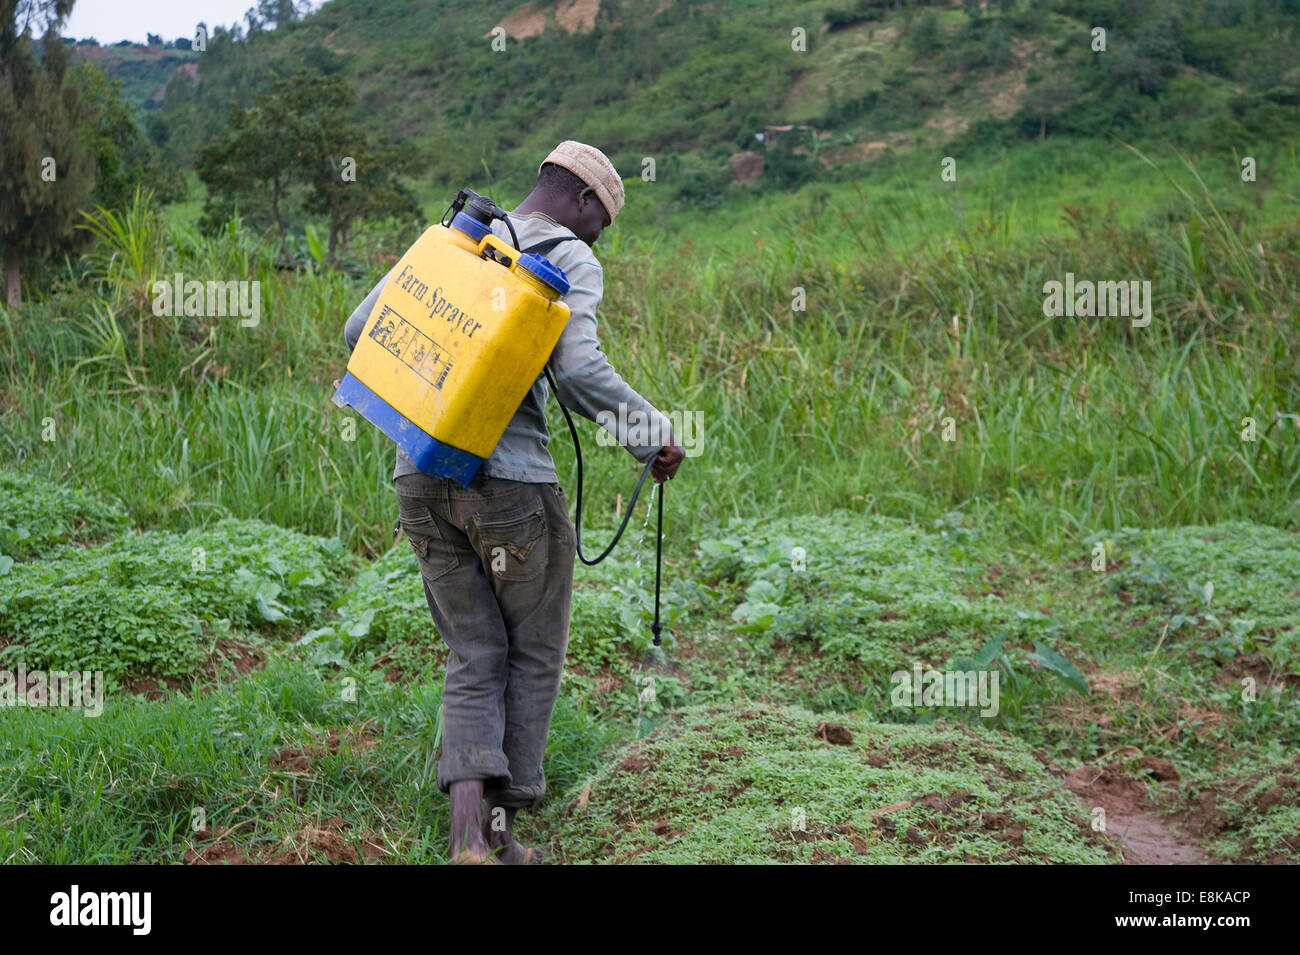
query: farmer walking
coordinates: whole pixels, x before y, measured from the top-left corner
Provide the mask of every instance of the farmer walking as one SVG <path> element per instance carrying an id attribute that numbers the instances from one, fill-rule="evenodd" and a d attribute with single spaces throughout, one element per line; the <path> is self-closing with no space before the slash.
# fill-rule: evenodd
<path id="1" fill-rule="evenodd" d="M 393 477 L 401 524 L 417 555 L 431 616 L 449 650 L 442 704 L 443 745 L 435 782 L 451 801 L 451 854 L 454 862 L 520 864 L 538 860 L 540 853 L 515 842 L 513 829 L 516 811 L 536 805 L 547 789 L 542 762 L 568 643 L 576 537 L 550 453 L 545 410 L 549 389 L 544 374 L 537 378 L 495 448 L 468 486 L 420 472 L 399 450 Z M 649 432 L 659 443 L 623 444 L 660 483 L 674 476 L 684 456 L 667 419 L 612 368 L 598 341 L 595 313 L 603 294 L 602 267 L 590 248 L 623 206 L 624 186 L 611 162 L 598 148 L 565 140 L 541 162 L 535 187 L 510 215 L 522 250 L 543 243 L 541 253 L 566 272 L 571 287 L 563 299 L 572 313 L 548 361 L 562 403 L 593 422 L 600 413 L 656 424 Z M 353 349 L 387 279 L 386 275 L 346 322 L 345 339 Z M 604 426 L 623 443 L 640 434 L 625 426 Z M 509 242 L 508 227 L 496 219 L 492 231 Z"/>

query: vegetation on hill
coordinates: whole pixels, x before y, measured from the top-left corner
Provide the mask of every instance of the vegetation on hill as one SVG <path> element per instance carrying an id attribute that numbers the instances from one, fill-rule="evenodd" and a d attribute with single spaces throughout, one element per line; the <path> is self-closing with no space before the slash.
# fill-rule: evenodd
<path id="1" fill-rule="evenodd" d="M 459 186 L 520 196 L 537 161 L 560 135 L 601 144 L 628 178 L 652 175 L 659 187 L 638 197 L 667 212 L 685 205 L 709 207 L 752 193 L 846 180 L 891 154 L 915 163 L 945 141 L 949 156 L 1048 135 L 1076 139 L 1117 135 L 1134 142 L 1158 128 L 1160 139 L 1203 154 L 1266 153 L 1300 133 L 1300 71 L 1293 56 L 1296 22 L 1288 0 L 1247 4 L 1021 0 L 984 4 L 861 1 L 661 3 L 652 8 L 619 0 L 554 5 L 506 0 L 455 8 L 409 0 L 334 0 L 303 19 L 287 17 L 272 30 L 255 18 L 247 26 L 215 30 L 194 71 L 177 69 L 148 123 L 150 137 L 175 164 L 193 166 L 202 147 L 221 138 L 230 108 L 249 109 L 277 77 L 319 75 L 349 85 L 356 152 L 381 132 L 408 144 L 421 159 L 413 184 L 431 218 Z M 733 164 L 739 154 L 762 155 L 762 173 L 756 181 L 736 174 Z M 314 214 L 299 205 L 288 212 L 297 233 Z M 504 29 L 504 50 L 493 47 L 493 29 Z M 244 215 L 262 212 L 243 198 Z"/>

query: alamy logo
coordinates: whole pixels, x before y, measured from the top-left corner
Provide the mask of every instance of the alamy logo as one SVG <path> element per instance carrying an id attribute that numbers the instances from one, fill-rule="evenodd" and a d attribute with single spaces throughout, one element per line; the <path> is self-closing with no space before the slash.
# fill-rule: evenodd
<path id="1" fill-rule="evenodd" d="M 900 670 L 891 674 L 891 701 L 894 707 L 907 708 L 918 706 L 981 706 L 980 715 L 984 717 L 996 716 L 999 710 L 999 670 L 961 671 L 939 671 L 931 669 L 923 672 L 920 664 L 915 664 L 912 671 Z"/>
<path id="2" fill-rule="evenodd" d="M 82 708 L 86 717 L 97 717 L 103 713 L 103 671 L 58 671 L 28 670 L 21 662 L 15 671 L 0 668 L 0 707 L 11 706 Z"/>
<path id="3" fill-rule="evenodd" d="M 134 935 L 148 935 L 151 930 L 151 892 L 81 892 L 78 885 L 73 884 L 69 892 L 56 892 L 51 897 L 50 924 L 54 926 L 131 926 Z"/>
<path id="4" fill-rule="evenodd" d="M 176 273 L 173 282 L 165 280 L 155 281 L 150 288 L 154 297 L 152 309 L 155 316 L 222 317 L 229 315 L 242 317 L 241 325 L 245 327 L 257 327 L 260 322 L 261 304 L 260 281 L 214 281 L 184 280 L 183 273 Z"/>
<path id="5" fill-rule="evenodd" d="M 597 413 L 595 420 L 604 430 L 597 432 L 597 444 L 603 446 L 648 447 L 660 448 L 667 445 L 671 437 L 675 436 L 686 457 L 693 457 L 702 453 L 702 412 L 671 410 L 652 422 L 646 412 L 638 410 L 629 411 L 625 402 L 620 402 L 617 414 L 610 410 L 603 410 Z"/>
<path id="6" fill-rule="evenodd" d="M 1041 287 L 1044 294 L 1043 313 L 1050 317 L 1132 317 L 1131 327 L 1147 327 L 1151 320 L 1151 280 L 1109 281 L 1092 282 L 1088 280 L 1075 281 L 1074 273 L 1066 272 L 1065 282 L 1049 281 Z"/>

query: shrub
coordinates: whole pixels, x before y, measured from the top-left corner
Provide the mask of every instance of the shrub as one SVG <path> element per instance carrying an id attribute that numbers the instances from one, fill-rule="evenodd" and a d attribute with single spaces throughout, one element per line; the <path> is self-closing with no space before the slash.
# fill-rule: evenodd
<path id="1" fill-rule="evenodd" d="M 338 540 L 312 537 L 256 521 L 226 519 L 207 529 L 178 534 L 157 531 L 124 536 L 102 546 L 84 550 L 63 546 L 45 560 L 13 567 L 0 601 L 0 630 L 14 642 L 2 652 L 3 657 L 23 661 L 30 667 L 101 670 L 117 678 L 141 672 L 177 676 L 187 673 L 202 656 L 203 625 L 254 628 L 270 633 L 316 624 L 354 564 Z"/>
<path id="2" fill-rule="evenodd" d="M 38 554 L 57 542 L 93 540 L 119 531 L 128 525 L 129 519 L 124 508 L 117 501 L 103 501 L 76 489 L 65 487 L 36 475 L 11 471 L 0 471 L 0 554 L 21 558 Z"/>

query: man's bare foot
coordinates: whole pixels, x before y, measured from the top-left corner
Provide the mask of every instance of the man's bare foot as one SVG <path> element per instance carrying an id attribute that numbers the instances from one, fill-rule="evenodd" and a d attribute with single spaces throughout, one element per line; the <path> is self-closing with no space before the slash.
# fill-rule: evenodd
<path id="1" fill-rule="evenodd" d="M 452 783 L 448 789 L 451 803 L 451 863 L 456 864 L 502 864 L 498 853 L 494 854 L 484 835 L 481 807 L 483 788 L 483 780 L 465 780 Z"/>
<path id="2" fill-rule="evenodd" d="M 483 834 L 489 845 L 503 864 L 514 865 L 539 863 L 546 860 L 548 854 L 539 849 L 523 846 L 513 838 L 513 826 L 517 808 L 494 806 L 484 803 L 483 820 Z"/>
<path id="3" fill-rule="evenodd" d="M 466 849 L 449 860 L 450 864 L 465 865 L 480 865 L 484 864 L 497 865 L 504 864 L 497 854 L 490 854 L 474 853 Z"/>

